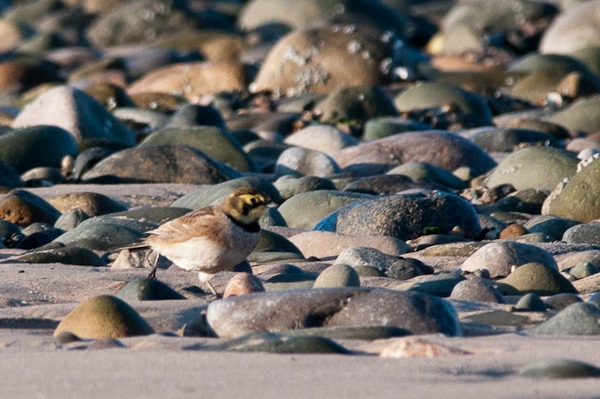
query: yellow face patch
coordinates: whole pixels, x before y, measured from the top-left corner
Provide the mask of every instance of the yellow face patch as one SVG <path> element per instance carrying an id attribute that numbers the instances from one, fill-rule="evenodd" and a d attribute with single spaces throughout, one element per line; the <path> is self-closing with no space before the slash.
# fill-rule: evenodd
<path id="1" fill-rule="evenodd" d="M 225 210 L 229 215 L 241 223 L 248 224 L 255 223 L 262 215 L 266 210 L 269 200 L 267 196 L 258 192 L 248 193 L 234 195 Z"/>

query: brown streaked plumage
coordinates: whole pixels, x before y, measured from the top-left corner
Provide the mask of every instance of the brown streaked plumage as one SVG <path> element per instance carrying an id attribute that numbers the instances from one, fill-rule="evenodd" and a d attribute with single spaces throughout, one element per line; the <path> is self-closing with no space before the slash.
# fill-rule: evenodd
<path id="1" fill-rule="evenodd" d="M 258 243 L 260 228 L 258 220 L 265 211 L 270 199 L 263 193 L 251 187 L 243 187 L 237 189 L 219 204 L 199 209 L 167 222 L 155 229 L 147 232 L 149 235 L 141 246 L 135 248 L 149 247 L 171 261 L 180 268 L 190 271 L 197 271 L 201 281 L 207 283 L 211 290 L 216 294 L 214 288 L 208 281 L 212 275 L 218 272 L 230 270 L 245 259 L 254 249 Z M 155 278 L 156 264 L 150 276 Z"/>

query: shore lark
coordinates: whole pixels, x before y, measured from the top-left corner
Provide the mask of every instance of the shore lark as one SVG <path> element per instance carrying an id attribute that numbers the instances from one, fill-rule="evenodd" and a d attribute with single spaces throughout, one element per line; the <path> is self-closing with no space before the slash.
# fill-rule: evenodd
<path id="1" fill-rule="evenodd" d="M 182 269 L 198 272 L 200 281 L 207 284 L 215 295 L 218 295 L 208 280 L 217 272 L 231 270 L 251 253 L 258 243 L 260 228 L 258 221 L 265 211 L 270 200 L 265 194 L 251 187 L 243 187 L 235 190 L 220 204 L 199 209 L 167 222 L 156 229 L 147 232 L 148 236 L 141 245 L 128 248 L 150 248 L 171 261 Z M 149 277 L 155 278 L 156 262 Z"/>

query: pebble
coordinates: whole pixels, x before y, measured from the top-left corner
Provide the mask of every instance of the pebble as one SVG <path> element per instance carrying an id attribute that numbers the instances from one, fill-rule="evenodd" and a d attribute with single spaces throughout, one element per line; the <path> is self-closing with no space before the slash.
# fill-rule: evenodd
<path id="1" fill-rule="evenodd" d="M 535 293 L 539 295 L 552 295 L 562 293 L 578 293 L 573 285 L 555 269 L 550 268 L 543 264 L 536 262 L 531 263 L 527 263 L 518 267 L 511 273 L 506 278 L 498 280 L 499 290 L 504 294 L 513 295 L 531 293 Z"/>
<path id="2" fill-rule="evenodd" d="M 534 335 L 577 335 L 581 336 L 596 335 L 600 335 L 600 325 L 597 323 L 600 318 L 600 309 L 592 304 L 586 303 L 576 303 L 569 306 L 547 321 L 529 330 L 528 333 Z"/>
<path id="3" fill-rule="evenodd" d="M 472 272 L 483 269 L 488 270 L 491 277 L 502 277 L 510 275 L 512 266 L 520 266 L 527 263 L 533 262 L 537 262 L 550 269 L 559 270 L 556 262 L 550 253 L 536 246 L 510 241 L 490 243 L 480 248 L 467 258 L 461 266 L 461 270 L 467 272 Z"/>
<path id="4" fill-rule="evenodd" d="M 111 338 L 121 338 L 126 337 L 152 334 L 154 331 L 148 324 L 135 310 L 120 299 L 107 295 L 101 295 L 89 299 L 83 302 L 65 317 L 56 328 L 54 332 L 55 337 L 62 333 L 69 332 L 81 338 L 92 338 L 96 339 Z"/>
<path id="5" fill-rule="evenodd" d="M 341 263 L 337 263 L 329 267 L 319 274 L 313 285 L 313 288 L 342 287 L 360 287 L 360 280 L 359 275 L 353 267 Z"/>

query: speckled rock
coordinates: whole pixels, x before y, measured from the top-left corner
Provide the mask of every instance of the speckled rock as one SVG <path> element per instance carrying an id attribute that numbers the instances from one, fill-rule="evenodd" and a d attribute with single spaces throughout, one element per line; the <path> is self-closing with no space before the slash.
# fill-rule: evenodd
<path id="1" fill-rule="evenodd" d="M 428 82 L 415 85 L 395 97 L 394 102 L 397 108 L 402 112 L 431 108 L 440 107 L 451 104 L 458 109 L 463 119 L 462 124 L 466 127 L 472 127 L 488 125 L 492 124 L 492 115 L 489 108 L 478 95 L 455 86 L 439 82 Z"/>
<path id="2" fill-rule="evenodd" d="M 279 207 L 279 211 L 289 227 L 305 229 L 312 229 L 321 219 L 344 206 L 359 201 L 369 200 L 374 198 L 373 196 L 362 194 L 322 190 L 324 191 L 314 191 L 299 194 L 287 200 Z"/>
<path id="3" fill-rule="evenodd" d="M 479 249 L 465 260 L 461 266 L 461 270 L 469 272 L 474 272 L 477 270 L 488 270 L 491 277 L 501 277 L 510 275 L 512 266 L 520 266 L 532 262 L 542 262 L 547 268 L 558 271 L 558 267 L 552 255 L 547 251 L 532 245 L 508 241 L 503 242 L 496 242 L 487 244 Z"/>
<path id="4" fill-rule="evenodd" d="M 207 317 L 209 325 L 220 338 L 236 338 L 248 333 L 269 331 L 273 332 L 290 329 L 313 327 L 346 326 L 396 326 L 407 330 L 415 334 L 442 333 L 451 336 L 458 336 L 462 334 L 455 310 L 448 302 L 428 295 L 412 292 L 400 292 L 378 289 L 350 288 L 319 289 L 271 292 L 248 295 L 213 302 L 208 306 Z M 388 305 L 384 308 L 375 304 L 383 301 Z"/>
<path id="5" fill-rule="evenodd" d="M 275 171 L 276 175 L 282 175 L 305 176 L 310 175 L 320 177 L 324 177 L 336 174 L 340 172 L 340 168 L 330 156 L 324 153 L 317 151 L 299 147 L 293 147 L 283 151 L 277 160 L 275 167 Z"/>
<path id="6" fill-rule="evenodd" d="M 578 161 L 576 157 L 562 150 L 549 147 L 528 147 L 514 152 L 499 165 L 492 173 L 486 181 L 487 187 L 493 187 L 505 184 L 510 184 L 518 190 L 529 188 L 552 190 L 565 178 L 569 178 L 575 175 Z"/>
<path id="7" fill-rule="evenodd" d="M 123 3 L 102 14 L 87 30 L 87 37 L 91 43 L 98 47 L 108 47 L 118 45 L 134 43 L 138 44 L 155 40 L 162 36 L 170 35 L 174 32 L 182 33 L 192 31 L 195 26 L 194 20 L 172 2 L 167 0 L 157 0 L 152 3 L 141 0 Z M 119 34 L 115 35 L 116 30 Z"/>
<path id="8" fill-rule="evenodd" d="M 91 192 L 76 192 L 67 194 L 45 197 L 46 201 L 62 213 L 66 213 L 75 209 L 79 209 L 84 212 L 87 216 L 92 217 L 100 215 L 124 211 L 128 208 L 124 205 L 103 194 Z"/>
<path id="9" fill-rule="evenodd" d="M 53 126 L 35 126 L 33 127 L 19 129 L 0 135 L 0 160 L 7 163 L 18 172 L 22 173 L 32 168 L 40 166 L 59 167 L 64 156 L 75 156 L 78 151 L 77 143 L 70 133 L 61 128 Z"/>
<path id="10" fill-rule="evenodd" d="M 420 275 L 433 273 L 433 269 L 425 265 L 421 262 L 415 259 L 407 258 L 402 258 L 401 256 L 384 253 L 375 248 L 362 246 L 347 248 L 339 254 L 334 263 L 348 265 L 359 270 L 364 271 L 364 267 L 375 269 L 379 275 L 389 277 L 398 280 L 407 280 Z"/>
<path id="11" fill-rule="evenodd" d="M 458 226 L 469 235 L 476 236 L 480 233 L 480 226 L 475 210 L 468 202 L 457 196 L 437 191 L 425 193 L 392 195 L 375 200 L 344 207 L 337 211 L 337 222 L 336 231 L 341 234 L 358 235 L 386 235 L 400 238 L 406 240 L 433 233 L 446 234 L 456 226 Z"/>
<path id="12" fill-rule="evenodd" d="M 324 125 L 311 125 L 295 132 L 285 138 L 285 143 L 289 145 L 307 148 L 325 153 L 330 155 L 344 148 L 358 144 L 358 140 L 352 136 L 332 126 Z"/>
<path id="13" fill-rule="evenodd" d="M 591 222 L 589 223 L 576 225 L 566 230 L 563 236 L 563 241 L 570 243 L 583 243 L 595 245 L 600 245 L 600 222 Z"/>
<path id="14" fill-rule="evenodd" d="M 68 211 L 64 212 L 56 221 L 54 225 L 55 227 L 64 231 L 72 230 L 89 217 L 85 212 L 78 208 Z"/>
<path id="15" fill-rule="evenodd" d="M 183 97 L 193 103 L 199 102 L 203 96 L 222 92 L 243 90 L 246 86 L 247 80 L 247 74 L 246 67 L 239 63 L 224 63 L 193 62 L 189 63 L 181 63 L 156 69 L 148 73 L 130 85 L 127 90 L 128 94 L 133 95 L 150 92 L 160 92 Z"/>
<path id="16" fill-rule="evenodd" d="M 179 128 L 164 128 L 148 136 L 140 145 L 185 145 L 202 151 L 213 159 L 226 164 L 239 171 L 244 172 L 252 172 L 257 171 L 256 166 L 253 161 L 244 151 L 231 135 L 226 131 L 217 127 L 209 126 L 195 126 L 197 127 Z"/>
<path id="17" fill-rule="evenodd" d="M 453 289 L 450 295 L 450 298 L 459 300 L 488 302 L 497 303 L 504 303 L 504 299 L 501 293 L 492 285 L 491 281 L 478 278 L 470 279 L 459 282 Z"/>
<path id="18" fill-rule="evenodd" d="M 350 248 L 360 246 L 374 248 L 386 254 L 397 256 L 401 255 L 410 251 L 410 246 L 403 241 L 397 238 L 384 236 L 349 236 L 326 231 L 310 231 L 293 235 L 289 239 L 302 253 L 307 258 L 313 256 L 319 258 L 337 257 L 344 251 Z"/>
<path id="19" fill-rule="evenodd" d="M 313 288 L 349 287 L 360 287 L 360 280 L 359 275 L 354 268 L 344 264 L 335 264 L 330 266 L 320 273 L 313 285 Z"/>
<path id="20" fill-rule="evenodd" d="M 391 73 L 398 60 L 394 59 L 394 37 L 383 35 L 375 29 L 362 25 L 351 24 L 297 29 L 280 39 L 265 59 L 252 87 L 256 91 L 270 90 L 292 96 L 305 92 L 320 93 L 327 93 L 339 87 L 350 86 L 383 84 L 391 81 Z"/>
<path id="21" fill-rule="evenodd" d="M 600 309 L 592 304 L 584 303 L 576 303 L 559 312 L 557 315 L 545 322 L 529 330 L 528 333 L 534 335 L 600 335 Z"/>
<path id="22" fill-rule="evenodd" d="M 118 152 L 101 161 L 82 176 L 84 180 L 93 180 L 104 179 L 104 181 L 157 183 L 162 182 L 197 184 L 211 184 L 220 183 L 239 176 L 238 172 L 214 160 L 199 150 L 184 146 L 166 145 L 140 146 Z"/>
<path id="23" fill-rule="evenodd" d="M 552 295 L 562 293 L 577 293 L 577 291 L 570 282 L 559 273 L 556 269 L 552 269 L 543 264 L 537 262 L 533 262 L 522 265 L 517 268 L 507 277 L 498 281 L 498 289 L 505 294 L 511 295 L 515 295 L 527 293 L 535 293 L 539 295 Z"/>
<path id="24" fill-rule="evenodd" d="M 281 24 L 294 28 L 301 28 L 313 24 L 336 23 L 350 21 L 370 24 L 374 23 L 387 29 L 393 29 L 401 33 L 406 22 L 403 14 L 391 4 L 385 3 L 365 4 L 358 1 L 350 0 L 335 1 L 307 0 L 300 4 L 292 0 L 255 0 L 245 4 L 240 13 L 237 23 L 242 30 L 250 31 L 271 24 Z"/>
<path id="25" fill-rule="evenodd" d="M 16 128 L 43 125 L 51 125 L 60 127 L 71 133 L 79 143 L 96 142 L 122 146 L 126 147 L 135 145 L 135 138 L 133 132 L 124 124 L 107 111 L 103 105 L 84 92 L 73 87 L 61 86 L 51 89 L 42 94 L 24 108 L 14 120 L 12 126 Z M 61 109 L 60 113 L 55 112 L 57 108 Z"/>
<path id="26" fill-rule="evenodd" d="M 404 133 L 363 143 L 359 145 L 347 148 L 334 154 L 334 158 L 344 171 L 358 175 L 370 175 L 384 173 L 396 166 L 413 161 L 429 163 L 447 170 L 454 170 L 462 166 L 469 166 L 475 175 L 484 174 L 496 165 L 492 158 L 474 143 L 455 134 L 442 131 L 422 131 L 424 132 Z"/>
<path id="27" fill-rule="evenodd" d="M 0 200 L 0 218 L 20 226 L 26 226 L 36 222 L 42 222 L 54 224 L 60 215 L 59 211 L 43 199 L 27 191 L 21 190 L 13 190 L 6 196 Z"/>
<path id="28" fill-rule="evenodd" d="M 90 298 L 82 303 L 63 319 L 54 332 L 54 337 L 64 332 L 70 332 L 82 338 L 121 338 L 131 336 L 148 335 L 154 332 L 145 320 L 132 308 L 120 299 L 107 295 L 103 295 Z"/>
<path id="29" fill-rule="evenodd" d="M 599 184 L 600 170 L 600 160 L 595 160 L 573 176 L 571 180 L 562 189 L 554 191 L 547 199 L 543 208 L 543 213 L 552 215 L 585 223 L 596 219 L 600 219 L 600 210 L 597 204 L 597 197 L 596 193 L 600 190 Z"/>

